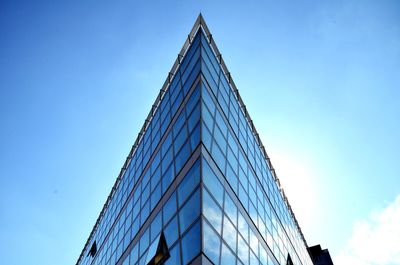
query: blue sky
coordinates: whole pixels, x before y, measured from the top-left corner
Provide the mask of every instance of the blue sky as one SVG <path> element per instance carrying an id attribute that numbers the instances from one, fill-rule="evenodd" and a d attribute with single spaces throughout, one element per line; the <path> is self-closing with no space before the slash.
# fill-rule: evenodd
<path id="1" fill-rule="evenodd" d="M 309 245 L 318 244 L 329 248 L 337 264 L 376 264 L 376 259 L 392 265 L 400 263 L 400 253 L 393 245 L 399 245 L 400 231 L 395 224 L 400 222 L 400 173 L 399 165 L 400 129 L 400 4 L 396 1 L 250 1 L 244 5 L 237 1 L 218 2 L 206 1 L 149 2 L 117 1 L 61 1 L 1 1 L 0 6 L 0 215 L 0 251 L 3 264 L 71 264 L 75 263 L 95 221 L 144 120 L 199 12 L 203 14 L 267 149 L 307 240 Z M 376 251 L 378 256 L 366 255 Z"/>

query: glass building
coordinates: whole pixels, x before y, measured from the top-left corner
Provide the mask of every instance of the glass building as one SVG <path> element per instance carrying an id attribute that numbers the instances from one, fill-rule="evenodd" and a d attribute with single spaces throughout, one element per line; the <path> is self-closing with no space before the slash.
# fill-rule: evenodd
<path id="1" fill-rule="evenodd" d="M 77 262 L 82 265 L 137 265 L 158 264 L 177 265 L 192 264 L 255 265 L 290 264 L 313 264 L 307 251 L 307 245 L 273 168 L 227 68 L 201 15 L 199 15 L 130 152 Z"/>

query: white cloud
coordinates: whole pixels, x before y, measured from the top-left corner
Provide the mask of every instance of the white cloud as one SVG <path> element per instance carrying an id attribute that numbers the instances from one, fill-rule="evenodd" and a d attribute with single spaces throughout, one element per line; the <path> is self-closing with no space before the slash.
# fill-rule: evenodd
<path id="1" fill-rule="evenodd" d="M 350 264 L 357 265 L 373 265 L 377 264 L 382 265 L 387 265 L 400 264 L 400 194 L 394 201 L 381 211 L 373 211 L 368 220 L 357 221 L 354 225 L 352 235 L 344 248 L 340 251 L 338 256 L 334 258 L 335 264 L 344 265 Z"/>
<path id="2" fill-rule="evenodd" d="M 279 179 L 291 206 L 301 227 L 307 231 L 307 227 L 313 227 L 316 219 L 315 212 L 316 212 L 318 195 L 316 194 L 317 190 L 315 186 L 315 176 L 317 176 L 311 162 L 307 161 L 307 159 L 299 153 L 292 150 L 288 151 L 281 147 L 279 148 L 269 147 L 268 150 L 271 150 L 270 157 Z M 307 189 L 307 193 L 303 191 Z M 304 207 L 305 204 L 309 207 Z"/>

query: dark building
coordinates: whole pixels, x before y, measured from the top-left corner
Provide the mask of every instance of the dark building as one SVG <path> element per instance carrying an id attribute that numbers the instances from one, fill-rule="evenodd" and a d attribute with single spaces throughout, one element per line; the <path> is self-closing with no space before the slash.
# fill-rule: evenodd
<path id="1" fill-rule="evenodd" d="M 314 265 L 333 265 L 333 263 L 329 252 L 328 249 L 326 249 L 322 250 L 320 245 L 314 245 L 316 246 L 309 247 L 308 250 Z"/>
<path id="2" fill-rule="evenodd" d="M 83 265 L 93 264 L 104 265 L 114 264 L 133 265 L 162 264 L 172 265 L 189 264 L 232 264 L 245 265 L 300 264 L 307 265 L 312 264 L 303 235 L 280 185 L 273 168 L 227 68 L 201 15 L 196 21 L 155 102 L 136 140 L 77 262 Z"/>

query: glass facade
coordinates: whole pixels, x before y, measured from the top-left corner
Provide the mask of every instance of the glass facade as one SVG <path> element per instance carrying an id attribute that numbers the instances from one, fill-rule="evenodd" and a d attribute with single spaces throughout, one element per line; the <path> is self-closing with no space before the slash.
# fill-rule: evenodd
<path id="1" fill-rule="evenodd" d="M 232 264 L 253 265 L 286 264 L 289 257 L 296 264 L 312 264 L 305 241 L 287 202 L 279 187 L 248 116 L 219 56 L 207 27 L 200 15 L 192 31 L 143 127 L 79 258 L 76 264 L 89 265 L 108 265 L 112 264 L 135 265 L 145 265 L 152 260 L 160 238 L 165 238 L 169 256 L 164 264 L 178 265 L 183 264 Z"/>

